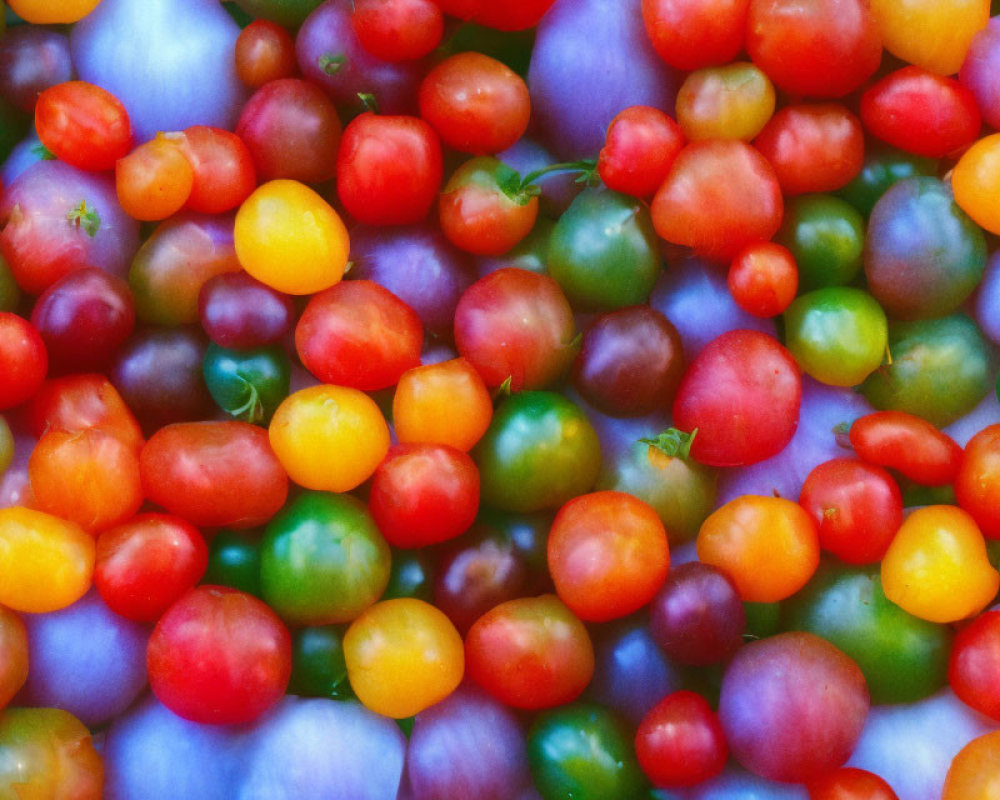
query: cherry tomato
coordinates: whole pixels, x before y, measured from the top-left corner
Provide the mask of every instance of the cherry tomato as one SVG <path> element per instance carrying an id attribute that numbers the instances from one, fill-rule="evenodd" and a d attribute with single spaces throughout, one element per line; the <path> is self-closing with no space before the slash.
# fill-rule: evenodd
<path id="1" fill-rule="evenodd" d="M 658 54 L 670 65 L 681 70 L 694 70 L 709 66 L 728 63 L 743 49 L 749 0 L 642 0 L 642 13 L 646 31 Z"/>
<path id="2" fill-rule="evenodd" d="M 732 261 L 727 278 L 727 284 L 734 299 L 742 309 L 758 317 L 772 317 L 782 313 L 793 300 L 798 288 L 798 269 L 793 255 L 787 248 L 777 243 L 766 242 L 751 244 L 741 250 Z"/>
<path id="3" fill-rule="evenodd" d="M 402 61 L 418 59 L 427 55 L 439 45 L 444 31 L 444 19 L 440 8 L 431 0 L 356 0 L 352 17 L 353 28 L 362 45 L 369 53 L 385 61 Z"/>
<path id="4" fill-rule="evenodd" d="M 604 146 L 600 151 L 597 168 L 598 173 L 607 188 L 636 197 L 647 198 L 659 188 L 684 144 L 684 137 L 679 125 L 663 111 L 647 106 L 632 106 L 618 113 L 608 127 Z"/>
<path id="5" fill-rule="evenodd" d="M 958 697 L 970 707 L 995 719 L 1000 719 L 1000 694 L 998 690 L 997 677 L 1000 672 L 1000 611 L 992 610 L 983 614 L 959 630 L 955 638 L 948 669 L 948 681 Z"/>
<path id="6" fill-rule="evenodd" d="M 208 547 L 199 531 L 183 519 L 165 514 L 145 513 L 136 516 L 124 524 L 103 532 L 97 540 L 94 582 L 101 597 L 111 610 L 125 618 L 141 622 L 155 622 L 178 599 L 197 584 L 204 574 L 208 564 Z"/>
<path id="7" fill-rule="evenodd" d="M 201 324 L 209 338 L 220 347 L 243 349 L 250 349 L 271 344 L 281 339 L 291 328 L 295 312 L 291 299 L 243 272 L 232 273 L 224 272 L 209 279 L 202 286 L 197 299 Z"/>
<path id="8" fill-rule="evenodd" d="M 70 81 L 47 89 L 39 96 L 35 106 L 35 127 L 41 141 L 57 158 L 80 169 L 102 171 L 113 168 L 116 162 L 128 154 L 132 141 L 131 126 L 127 112 L 119 100 L 101 87 L 82 81 Z"/>
<path id="9" fill-rule="evenodd" d="M 974 221 L 991 233 L 1000 233 L 1000 211 L 992 201 L 1000 187 L 1000 134 L 992 134 L 981 139 L 971 146 L 960 158 L 953 171 L 951 181 L 954 193 L 955 201 Z"/>
<path id="10" fill-rule="evenodd" d="M 594 652 L 590 638 L 582 622 L 554 595 L 543 595 L 536 598 L 515 599 L 498 605 L 475 622 L 464 641 L 467 674 L 488 692 L 505 704 L 522 709 L 550 708 L 570 702 L 580 695 L 591 679 L 594 669 Z"/>
<path id="11" fill-rule="evenodd" d="M 243 29 L 237 39 L 234 53 L 237 75 L 244 84 L 251 88 L 257 89 L 269 82 L 292 77 L 297 69 L 294 40 L 287 30 L 274 22 L 263 19 L 256 19 Z"/>
<path id="12" fill-rule="evenodd" d="M 0 608 L 0 665 L 0 709 L 4 709 L 22 687 L 27 679 L 29 666 L 28 660 L 29 648 L 27 633 L 24 623 L 17 614 L 7 608 Z"/>
<path id="13" fill-rule="evenodd" d="M 870 463 L 894 469 L 915 482 L 929 486 L 943 486 L 956 481 L 963 458 L 963 451 L 950 437 L 922 418 L 901 411 L 884 411 L 863 416 L 855 420 L 849 431 L 851 445 L 862 459 Z"/>
<path id="14" fill-rule="evenodd" d="M 189 210 L 209 214 L 218 214 L 238 207 L 255 189 L 257 181 L 252 155 L 244 142 L 232 132 L 208 126 L 194 126 L 186 129 L 178 143 L 192 167 L 193 181 L 187 204 Z"/>
<path id="15" fill-rule="evenodd" d="M 635 738 L 636 757 L 647 777 L 658 787 L 673 788 L 692 786 L 713 777 L 722 771 L 728 758 L 728 748 L 722 727 L 716 715 L 702 696 L 690 691 L 680 691 L 668 695 L 650 710 L 639 725 Z"/>
<path id="16" fill-rule="evenodd" d="M 147 666 L 152 690 L 161 703 L 179 716 L 194 722 L 217 724 L 229 724 L 249 722 L 259 717 L 279 701 L 284 694 L 291 674 L 291 638 L 288 631 L 270 608 L 258 599 L 227 587 L 201 586 L 185 594 L 161 617 L 149 640 L 147 652 Z"/>
<path id="17" fill-rule="evenodd" d="M 436 132 L 423 120 L 407 116 L 383 116 L 366 112 L 353 119 L 344 130 L 336 165 L 338 197 L 348 213 L 360 222 L 370 225 L 400 225 L 418 222 L 426 217 L 438 194 L 443 174 L 441 146 Z"/>
<path id="18" fill-rule="evenodd" d="M 12 312 L 0 312 L 0 372 L 4 377 L 0 390 L 0 411 L 19 405 L 32 396 L 41 386 L 48 370 L 48 356 L 44 341 L 34 326 Z"/>
<path id="19" fill-rule="evenodd" d="M 989 798 L 995 791 L 997 771 L 1000 766 L 1000 733 L 993 732 L 974 739 L 963 747 L 952 761 L 945 779 L 942 796 L 942 800 L 977 800 L 981 798 Z"/>
<path id="20" fill-rule="evenodd" d="M 153 140 L 140 145 L 128 155 L 118 161 L 115 167 L 116 190 L 119 202 L 123 210 L 135 219 L 146 221 L 160 220 L 171 216 L 182 208 L 188 201 L 193 187 L 194 175 L 192 167 L 179 143 L 171 137 L 160 134 Z"/>
<path id="21" fill-rule="evenodd" d="M 775 92 L 770 80 L 758 67 L 745 62 L 735 62 L 723 66 L 702 68 L 688 75 L 678 92 L 676 104 L 677 120 L 686 138 L 691 141 L 710 139 L 740 139 L 748 141 L 754 138 L 766 124 L 775 110 Z"/>
<path id="22" fill-rule="evenodd" d="M 500 4 L 487 0 L 434 0 L 444 13 L 488 27 L 503 31 L 519 31 L 535 27 L 555 0 L 510 0 Z"/>
<path id="23" fill-rule="evenodd" d="M 987 25 L 990 14 L 990 0 L 876 0 L 871 1 L 871 13 L 877 22 L 886 49 L 897 58 L 941 75 L 952 75 L 959 71 L 974 35 Z"/>
<path id="24" fill-rule="evenodd" d="M 955 493 L 958 503 L 975 519 L 985 536 L 994 539 L 1000 538 L 1000 425 L 990 425 L 974 435 L 967 444 L 954 480 Z"/>

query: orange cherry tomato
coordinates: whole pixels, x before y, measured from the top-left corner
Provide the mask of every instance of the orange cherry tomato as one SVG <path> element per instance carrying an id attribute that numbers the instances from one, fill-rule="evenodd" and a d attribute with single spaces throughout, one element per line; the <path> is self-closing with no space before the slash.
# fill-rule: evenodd
<path id="1" fill-rule="evenodd" d="M 154 140 L 142 144 L 127 156 L 118 161 L 115 168 L 116 188 L 118 198 L 123 210 L 135 219 L 150 221 L 165 219 L 180 210 L 187 202 L 192 191 L 194 176 L 192 167 L 179 143 L 160 133 Z"/>

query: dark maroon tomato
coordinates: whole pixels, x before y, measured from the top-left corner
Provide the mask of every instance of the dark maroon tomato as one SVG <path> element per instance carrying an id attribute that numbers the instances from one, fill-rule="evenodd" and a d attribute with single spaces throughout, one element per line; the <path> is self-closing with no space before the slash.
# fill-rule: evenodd
<path id="1" fill-rule="evenodd" d="M 881 59 L 882 43 L 878 26 L 865 0 L 749 0 L 746 49 L 754 63 L 768 75 L 777 87 L 790 94 L 824 98 L 842 97 L 860 86 L 878 67 Z"/>
<path id="2" fill-rule="evenodd" d="M 955 79 L 941 76 L 915 66 L 907 66 L 888 75 L 873 85 L 862 95 L 860 109 L 862 120 L 870 133 L 893 146 L 916 155 L 939 158 L 958 152 L 967 147 L 978 137 L 981 125 L 981 116 L 973 93 Z"/>
<path id="3" fill-rule="evenodd" d="M 255 92 L 243 108 L 235 133 L 244 141 L 251 153 L 258 175 L 262 180 L 279 179 L 293 179 L 308 183 L 319 183 L 333 178 L 336 166 L 336 157 L 342 129 L 335 107 L 323 90 L 308 81 L 288 78 L 267 83 Z"/>
<path id="4" fill-rule="evenodd" d="M 186 327 L 150 327 L 137 331 L 122 347 L 112 365 L 111 380 L 128 406 L 147 432 L 171 423 L 202 419 L 210 415 L 215 405 L 205 386 L 202 372 L 206 341 L 197 329 Z"/>
<path id="5" fill-rule="evenodd" d="M 323 382 L 370 391 L 387 388 L 396 384 L 404 372 L 419 365 L 423 341 L 423 329 L 417 313 L 388 290 L 370 280 L 343 281 L 312 297 L 299 319 L 295 332 L 296 349 L 304 366 Z"/>
<path id="6" fill-rule="evenodd" d="M 746 622 L 744 609 L 738 590 L 730 578 L 714 566 L 697 562 L 691 562 L 674 568 L 650 606 L 650 629 L 653 637 L 668 656 L 679 663 L 700 666 L 721 662 L 732 656 L 742 643 Z"/>
<path id="7" fill-rule="evenodd" d="M 217 724 L 245 723 L 256 719 L 282 698 L 291 675 L 292 651 L 290 634 L 278 617 L 266 604 L 252 596 L 226 587 L 202 586 L 191 591 L 175 603 L 160 620 L 150 638 L 147 651 L 147 665 L 152 691 L 161 702 L 177 715 L 195 722 Z"/>
<path id="8" fill-rule="evenodd" d="M 345 130 L 337 160 L 337 193 L 344 208 L 357 220 L 368 225 L 399 225 L 419 222 L 425 217 L 436 200 L 443 176 L 441 144 L 435 131 L 422 119 L 406 116 L 379 116 L 367 111 L 352 120 Z"/>
<path id="9" fill-rule="evenodd" d="M 292 77 L 297 69 L 294 40 L 286 29 L 274 22 L 258 18 L 245 27 L 237 38 L 234 52 L 237 75 L 244 84 L 252 88 L 259 88 L 271 81 Z"/>
<path id="10" fill-rule="evenodd" d="M 395 547 L 408 548 L 422 547 L 446 541 L 460 535 L 472 525 L 478 510 L 480 481 L 478 469 L 469 455 L 448 445 L 432 444 L 403 444 L 392 447 L 372 477 L 369 505 L 373 518 L 387 541 Z"/>
<path id="11" fill-rule="evenodd" d="M 22 111 L 32 113 L 39 94 L 48 88 L 72 80 L 73 70 L 68 37 L 64 34 L 51 29 L 30 25 L 13 27 L 0 38 L 0 96 Z"/>
<path id="12" fill-rule="evenodd" d="M 41 335 L 47 347 L 53 372 L 77 372 L 104 371 L 121 345 L 129 338 L 135 326 L 135 310 L 132 296 L 125 281 L 103 270 L 95 268 L 86 268 L 70 273 L 47 289 L 39 298 L 31 314 L 31 321 Z"/>
<path id="13" fill-rule="evenodd" d="M 236 349 L 252 349 L 272 343 L 283 337 L 291 327 L 295 312 L 291 298 L 258 281 L 243 271 L 217 275 L 204 284 L 199 294 L 199 310 L 202 326 L 209 338 L 221 347 Z"/>
<path id="14" fill-rule="evenodd" d="M 736 330 L 722 334 L 704 348 L 686 372 L 673 404 L 673 421 L 679 429 L 690 432 L 698 430 L 691 447 L 691 454 L 697 461 L 710 466 L 734 466 L 757 463 L 777 454 L 789 443 L 798 425 L 802 389 L 800 369 L 787 349 L 769 335 L 751 330 Z"/>
<path id="15" fill-rule="evenodd" d="M 567 371 L 575 355 L 575 323 L 570 305 L 557 282 L 547 276 L 515 268 L 504 268 L 488 274 L 473 284 L 461 297 L 455 313 L 455 340 L 459 353 L 473 365 L 489 387 L 498 387 L 509 379 L 511 391 L 542 389 L 559 380 Z"/>
<path id="16" fill-rule="evenodd" d="M 691 786 L 705 781 L 721 772 L 728 758 L 728 745 L 719 719 L 702 696 L 690 691 L 680 691 L 668 695 L 645 716 L 638 728 L 635 740 L 636 753 L 639 763 L 646 775 L 656 786 L 670 788 Z"/>
<path id="17" fill-rule="evenodd" d="M 676 329 L 662 314 L 647 306 L 635 306 L 604 314 L 596 318 L 584 334 L 581 350 L 575 361 L 573 376 L 575 386 L 583 397 L 600 411 L 613 416 L 639 416 L 668 408 L 672 403 L 684 371 L 684 360 L 681 339 Z"/>
<path id="18" fill-rule="evenodd" d="M 529 573 L 524 559 L 512 541 L 485 526 L 477 526 L 448 549 L 441 557 L 434 581 L 434 604 L 445 613 L 463 635 L 479 617 L 501 603 L 529 594 Z"/>
<path id="19" fill-rule="evenodd" d="M 659 188 L 684 144 L 684 136 L 679 124 L 663 111 L 647 106 L 633 106 L 623 110 L 613 119 L 608 128 L 604 147 L 600 151 L 597 169 L 602 180 L 608 188 L 636 197 L 647 198 Z"/>

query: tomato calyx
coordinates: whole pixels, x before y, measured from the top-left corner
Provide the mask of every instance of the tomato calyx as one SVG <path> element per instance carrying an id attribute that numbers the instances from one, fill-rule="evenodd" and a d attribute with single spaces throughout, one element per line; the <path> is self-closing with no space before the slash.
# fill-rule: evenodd
<path id="1" fill-rule="evenodd" d="M 69 222 L 77 227 L 82 228 L 92 239 L 96 236 L 101 224 L 101 218 L 96 208 L 88 207 L 85 200 L 82 200 L 69 211 L 66 218 Z"/>
<path id="2" fill-rule="evenodd" d="M 672 427 L 652 438 L 640 438 L 638 442 L 650 445 L 650 447 L 655 448 L 670 457 L 678 457 L 685 460 L 689 458 L 692 444 L 698 432 L 698 428 L 693 429 L 690 433 Z"/>
<path id="3" fill-rule="evenodd" d="M 30 148 L 30 151 L 33 155 L 38 156 L 40 160 L 47 161 L 56 160 L 56 156 L 45 145 L 40 142 L 38 142 Z"/>
<path id="4" fill-rule="evenodd" d="M 492 399 L 496 402 L 499 402 L 509 397 L 512 392 L 512 375 L 508 375 L 506 379 L 494 390 Z"/>
<path id="5" fill-rule="evenodd" d="M 346 64 L 347 58 L 341 54 L 325 53 L 317 59 L 317 63 L 320 69 L 328 76 L 333 76 Z"/>
<path id="6" fill-rule="evenodd" d="M 589 186 L 597 180 L 597 159 L 582 159 L 577 161 L 553 164 L 533 171 L 522 177 L 519 172 L 504 164 L 497 169 L 496 176 L 499 188 L 512 200 L 523 206 L 527 204 L 531 198 L 540 195 L 541 188 L 536 181 L 549 175 L 570 172 L 580 172 L 573 182 Z"/>
<path id="7" fill-rule="evenodd" d="M 373 114 L 378 114 L 379 110 L 377 100 L 373 93 L 359 92 L 356 94 L 364 110 Z"/>

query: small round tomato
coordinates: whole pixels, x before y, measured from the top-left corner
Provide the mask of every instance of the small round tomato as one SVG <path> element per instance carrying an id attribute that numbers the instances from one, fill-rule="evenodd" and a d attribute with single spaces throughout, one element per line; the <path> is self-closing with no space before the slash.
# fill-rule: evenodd
<path id="1" fill-rule="evenodd" d="M 508 0 L 502 3 L 497 3 L 492 0 L 435 0 L 436 4 L 448 15 L 474 22 L 480 25 L 502 31 L 519 31 L 535 27 L 555 0 Z"/>
<path id="2" fill-rule="evenodd" d="M 532 193 L 508 188 L 504 182 L 518 176 L 508 167 L 493 157 L 479 157 L 466 162 L 455 171 L 444 187 L 439 199 L 439 212 L 441 228 L 448 240 L 461 249 L 477 255 L 498 256 L 508 252 L 531 232 L 538 215 L 539 199 Z"/>
<path id="3" fill-rule="evenodd" d="M 441 9 L 431 0 L 355 0 L 352 19 L 354 31 L 365 50 L 383 61 L 402 61 L 419 59 L 433 51 L 441 41 L 444 30 L 444 21 Z"/>
<path id="4" fill-rule="evenodd" d="M 125 618 L 141 622 L 154 622 L 180 597 L 195 586 L 204 574 L 208 564 L 208 548 L 200 532 L 193 525 L 178 517 L 154 512 L 135 516 L 124 524 L 106 531 L 97 539 L 94 583 L 101 597 L 111 610 Z"/>
<path id="5" fill-rule="evenodd" d="M 775 92 L 770 80 L 759 68 L 747 62 L 736 62 L 723 66 L 703 68 L 689 74 L 678 91 L 676 103 L 677 120 L 685 136 L 691 141 L 710 139 L 740 139 L 748 141 L 754 138 L 766 124 L 775 110 Z"/>
<path id="6" fill-rule="evenodd" d="M 48 88 L 39 96 L 35 106 L 35 126 L 40 140 L 58 159 L 81 169 L 99 171 L 110 170 L 116 162 L 128 154 L 132 141 L 131 125 L 125 108 L 117 98 L 98 86 L 82 81 L 71 81 Z"/>
<path id="7" fill-rule="evenodd" d="M 292 77 L 296 70 L 295 48 L 294 39 L 286 29 L 274 22 L 263 19 L 256 19 L 244 28 L 237 38 L 234 53 L 237 76 L 246 86 L 256 89 L 271 81 Z"/>
<path id="8" fill-rule="evenodd" d="M 272 418 L 269 429 L 270 444 L 281 465 L 293 481 L 306 488 L 335 492 L 347 492 L 357 487 L 372 475 L 389 448 L 389 431 L 382 413 L 372 399 L 359 390 L 328 385 L 321 385 L 294 392 L 279 407 Z"/>
<path id="9" fill-rule="evenodd" d="M 745 602 L 775 603 L 792 595 L 804 586 L 819 566 L 820 546 L 816 522 L 800 505 L 784 498 L 744 495 L 724 505 L 707 518 L 698 534 L 697 549 L 699 559 L 720 569 L 734 580 Z"/>
<path id="10" fill-rule="evenodd" d="M 25 625 L 17 614 L 6 608 L 0 607 L 0 666 L 0 709 L 4 709 L 22 687 L 28 676 L 29 645 Z"/>
<path id="11" fill-rule="evenodd" d="M 642 15 L 647 34 L 658 54 L 670 65 L 681 70 L 694 70 L 709 66 L 728 63 L 742 50 L 745 36 L 747 10 L 750 0 L 642 0 Z"/>
<path id="12" fill-rule="evenodd" d="M 465 640 L 466 667 L 470 677 L 500 701 L 515 708 L 530 709 L 550 708 L 570 702 L 579 696 L 589 683 L 594 671 L 594 650 L 588 633 L 582 622 L 554 595 L 543 595 L 538 597 L 517 599 L 498 605 L 474 623 Z"/>
<path id="13" fill-rule="evenodd" d="M 964 453 L 956 442 L 929 422 L 915 415 L 900 411 L 882 411 L 860 417 L 852 423 L 849 433 L 851 445 L 859 456 L 867 462 L 896 470 L 909 479 L 926 486 L 943 486 L 953 483 L 958 476 Z"/>
<path id="14" fill-rule="evenodd" d="M 487 430 L 493 413 L 492 399 L 485 383 L 475 368 L 464 357 L 444 362 L 416 367 L 404 373 L 399 380 L 394 396 L 392 413 L 395 431 L 400 442 L 450 445 L 464 452 L 472 448 Z"/>
<path id="15" fill-rule="evenodd" d="M 992 201 L 1000 187 L 1000 133 L 984 137 L 971 146 L 960 158 L 954 169 L 951 180 L 955 201 L 973 220 L 988 231 L 995 234 L 1000 233 L 1000 208 Z"/>
<path id="16" fill-rule="evenodd" d="M 149 640 L 147 658 L 150 686 L 160 702 L 179 716 L 197 723 L 226 724 L 250 722 L 275 705 L 283 696 L 291 674 L 291 638 L 289 632 L 270 608 L 258 599 L 227 587 L 201 586 L 184 595 L 160 619 Z"/>
<path id="17" fill-rule="evenodd" d="M 81 800 L 98 800 L 104 796 L 105 770 L 102 756 L 96 749 L 90 732 L 82 722 L 70 713 L 59 708 L 9 708 L 0 719 L 0 745 L 6 757 L 0 771 L 0 781 L 9 786 L 15 786 L 22 795 L 54 798 L 71 797 Z"/>
<path id="18" fill-rule="evenodd" d="M 396 296 L 376 283 L 366 280 L 353 280 L 342 282 L 312 297 L 299 319 L 295 331 L 296 349 L 304 366 L 323 382 L 370 391 L 387 388 L 396 384 L 404 372 L 419 365 L 423 339 L 423 328 L 416 312 Z"/>
<path id="19" fill-rule="evenodd" d="M 838 458 L 820 464 L 811 471 L 803 483 L 799 501 L 817 524 L 820 547 L 848 563 L 855 564 L 873 563 L 881 559 L 903 521 L 903 504 L 899 487 L 888 472 L 880 467 L 851 458 Z"/>
<path id="20" fill-rule="evenodd" d="M 970 707 L 995 719 L 1000 719 L 1000 690 L 996 679 L 1000 672 L 1000 611 L 993 610 L 983 614 L 959 630 L 955 638 L 948 669 L 948 680 L 956 695 Z"/>
<path id="21" fill-rule="evenodd" d="M 798 270 L 800 291 L 808 291 L 824 287 L 844 285 L 852 282 L 861 268 L 865 240 L 864 219 L 856 209 L 844 200 L 830 195 L 810 194 L 789 199 L 786 205 L 783 222 L 775 240 L 789 249 L 795 259 Z"/>
<path id="22" fill-rule="evenodd" d="M 345 128 L 337 158 L 337 194 L 346 211 L 360 222 L 370 225 L 401 225 L 419 222 L 426 217 L 439 192 L 443 171 L 441 144 L 433 128 L 421 119 L 407 116 L 377 115 L 367 112 L 356 117 Z"/>
<path id="23" fill-rule="evenodd" d="M 970 439 L 965 448 L 954 483 L 957 501 L 976 521 L 986 536 L 993 539 L 1000 539 L 1000 425 L 992 425 L 985 428 Z"/>
<path id="24" fill-rule="evenodd" d="M 618 113 L 608 127 L 604 146 L 600 151 L 597 168 L 600 178 L 609 189 L 640 198 L 647 198 L 659 188 L 684 144 L 684 136 L 677 122 L 663 111 L 647 106 L 632 106 Z"/>
<path id="25" fill-rule="evenodd" d="M 787 248 L 777 243 L 763 242 L 748 245 L 737 254 L 731 263 L 727 278 L 728 287 L 736 303 L 745 311 L 759 317 L 773 317 L 783 312 L 795 297 L 798 287 L 798 269 L 793 255 Z"/>
<path id="26" fill-rule="evenodd" d="M 209 279 L 202 285 L 198 298 L 200 322 L 208 337 L 220 347 L 238 349 L 251 349 L 272 344 L 282 339 L 290 329 L 295 316 L 295 311 L 291 298 L 262 283 L 244 272 L 224 272 Z"/>
<path id="27" fill-rule="evenodd" d="M 691 786 L 711 778 L 721 772 L 728 758 L 728 748 L 721 724 L 706 700 L 700 695 L 690 691 L 679 691 L 668 695 L 649 711 L 640 723 L 635 736 L 636 757 L 647 777 L 658 787 L 676 788 Z"/>
<path id="28" fill-rule="evenodd" d="M 206 350 L 203 365 L 203 375 L 206 387 L 219 408 L 238 420 L 255 424 L 267 424 L 278 406 L 288 395 L 290 384 L 290 362 L 286 351 L 279 346 L 264 347 L 247 350 L 228 350 L 211 343 Z"/>
<path id="29" fill-rule="evenodd" d="M 0 312 L 0 373 L 4 378 L 0 386 L 0 410 L 11 408 L 27 400 L 41 387 L 48 369 L 48 355 L 43 339 L 35 327 L 25 320 L 12 312 Z"/>
<path id="30" fill-rule="evenodd" d="M 667 576 L 670 559 L 665 529 L 654 509 L 644 502 L 625 493 L 606 491 L 581 496 L 563 505 L 553 522 L 547 545 L 549 567 L 558 596 L 578 616 L 585 621 L 602 622 L 627 615 L 647 604 L 654 596 Z"/>
<path id="31" fill-rule="evenodd" d="M 399 598 L 375 604 L 354 621 L 343 638 L 344 654 L 351 687 L 363 704 L 377 713 L 399 719 L 409 717 L 442 700 L 458 687 L 464 674 L 465 660 L 462 639 L 453 625 L 441 611 L 428 603 L 414 598 Z"/>
<path id="32" fill-rule="evenodd" d="M 783 192 L 787 195 L 833 191 L 846 185 L 861 171 L 864 161 L 865 142 L 861 121 L 843 105 L 830 103 L 810 105 L 788 105 L 777 112 L 754 140 L 754 146 L 771 162 Z"/>
<path id="33" fill-rule="evenodd" d="M 890 53 L 900 59 L 940 75 L 952 75 L 959 71 L 975 34 L 987 25 L 991 13 L 989 0 L 871 0 L 871 12 L 877 22 L 885 48 Z"/>
<path id="34" fill-rule="evenodd" d="M 183 131 L 183 138 L 178 141 L 193 170 L 193 183 L 186 207 L 190 210 L 207 214 L 218 214 L 238 207 L 256 188 L 257 180 L 252 156 L 245 143 L 232 132 L 208 126 L 193 126 Z"/>
<path id="35" fill-rule="evenodd" d="M 809 800 L 898 800 L 897 796 L 887 782 L 876 774 L 861 769 L 850 767 L 842 767 L 808 783 Z"/>
<path id="36" fill-rule="evenodd" d="M 236 217 L 234 239 L 237 255 L 241 264 L 248 273 L 273 289 L 290 294 L 312 294 L 336 284 L 343 275 L 349 257 L 349 239 L 347 230 L 337 213 L 312 189 L 296 181 L 275 180 L 258 187 L 242 204 Z M 304 228 L 302 219 L 309 219 L 311 224 Z"/>
<path id="37" fill-rule="evenodd" d="M 116 190 L 119 202 L 123 210 L 135 219 L 149 221 L 165 219 L 180 210 L 188 201 L 193 187 L 194 175 L 192 167 L 178 141 L 160 133 L 155 139 L 140 145 L 128 155 L 118 161 L 115 167 Z"/>
<path id="38" fill-rule="evenodd" d="M 975 738 L 963 747 L 953 759 L 946 775 L 941 800 L 985 800 L 995 793 L 997 773 L 1000 762 L 1000 733 L 992 732 Z"/>

